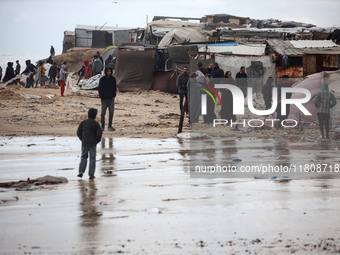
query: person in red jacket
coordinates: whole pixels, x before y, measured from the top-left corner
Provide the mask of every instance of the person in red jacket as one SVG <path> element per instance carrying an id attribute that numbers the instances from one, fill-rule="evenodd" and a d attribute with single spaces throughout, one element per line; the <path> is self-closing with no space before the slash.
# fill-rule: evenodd
<path id="1" fill-rule="evenodd" d="M 86 60 L 84 61 L 85 67 L 85 71 L 84 75 L 85 79 L 91 78 L 92 74 L 92 70 L 91 65 L 90 65 L 88 60 Z"/>

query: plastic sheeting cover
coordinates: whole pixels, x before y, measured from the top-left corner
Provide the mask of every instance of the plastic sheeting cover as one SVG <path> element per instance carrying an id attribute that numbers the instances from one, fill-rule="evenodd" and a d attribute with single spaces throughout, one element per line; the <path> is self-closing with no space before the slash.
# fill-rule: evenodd
<path id="1" fill-rule="evenodd" d="M 138 50 L 129 50 L 119 49 L 117 53 L 117 61 L 115 69 L 115 77 L 120 91 L 132 91 L 149 90 L 154 80 L 153 74 L 155 66 L 155 50 L 140 51 Z"/>
<path id="2" fill-rule="evenodd" d="M 205 36 L 202 34 L 198 28 L 192 28 L 183 27 L 179 28 L 175 28 L 166 34 L 160 42 L 158 46 L 161 47 L 165 47 L 172 44 L 176 43 L 191 42 L 205 42 L 206 40 Z"/>

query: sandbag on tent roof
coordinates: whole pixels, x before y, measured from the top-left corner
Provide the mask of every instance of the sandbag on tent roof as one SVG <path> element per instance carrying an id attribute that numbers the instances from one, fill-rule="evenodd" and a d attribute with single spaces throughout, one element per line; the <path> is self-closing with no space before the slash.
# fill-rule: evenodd
<path id="1" fill-rule="evenodd" d="M 290 113 L 288 119 L 293 119 L 297 121 L 301 118 L 301 123 L 304 124 L 308 123 L 317 122 L 317 109 L 314 104 L 315 95 L 320 91 L 323 82 L 329 83 L 329 89 L 333 91 L 338 100 L 340 97 L 340 71 L 323 71 L 325 72 L 316 73 L 308 76 L 302 81 L 293 85 L 292 87 L 300 88 L 304 88 L 308 89 L 311 93 L 312 98 L 307 103 L 303 104 L 306 109 L 313 115 L 309 116 L 305 116 L 295 105 L 290 105 Z M 331 118 L 338 119 L 338 122 L 340 122 L 340 106 L 337 104 L 335 108 L 331 112 Z M 301 93 L 293 93 L 291 99 L 296 99 L 305 97 L 305 95 Z"/>
<path id="2" fill-rule="evenodd" d="M 175 28 L 166 34 L 160 42 L 158 46 L 159 47 L 166 47 L 166 46 L 178 43 L 199 42 L 205 42 L 206 40 L 202 30 L 197 28 L 192 28 L 182 27 L 180 28 Z"/>
<path id="3" fill-rule="evenodd" d="M 115 70 L 115 78 L 116 78 L 118 87 L 120 91 L 133 91 L 148 90 L 150 89 L 154 79 L 153 73 L 155 68 L 155 51 L 154 47 L 148 45 L 144 46 L 141 44 L 137 44 L 133 44 L 120 46 L 117 52 L 117 60 Z"/>

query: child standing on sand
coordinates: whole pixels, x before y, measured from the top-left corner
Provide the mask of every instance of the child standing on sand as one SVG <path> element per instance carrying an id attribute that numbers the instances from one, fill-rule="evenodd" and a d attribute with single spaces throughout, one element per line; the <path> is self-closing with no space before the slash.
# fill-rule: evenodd
<path id="1" fill-rule="evenodd" d="M 88 119 L 81 122 L 77 130 L 77 135 L 82 142 L 82 146 L 81 159 L 79 167 L 79 172 L 78 177 L 82 177 L 86 169 L 88 155 L 90 156 L 89 169 L 89 178 L 94 179 L 95 168 L 96 158 L 96 146 L 101 140 L 102 136 L 102 132 L 101 128 L 99 124 L 95 119 L 97 113 L 97 109 L 90 108 L 88 112 Z"/>

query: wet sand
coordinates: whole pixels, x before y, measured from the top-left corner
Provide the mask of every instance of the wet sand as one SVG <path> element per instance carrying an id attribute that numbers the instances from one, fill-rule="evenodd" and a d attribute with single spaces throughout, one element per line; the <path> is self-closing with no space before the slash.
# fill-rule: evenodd
<path id="1" fill-rule="evenodd" d="M 250 178 L 190 178 L 190 141 L 185 139 L 142 139 L 105 137 L 97 149 L 97 162 L 96 179 L 89 181 L 86 175 L 80 180 L 76 176 L 79 162 L 80 142 L 74 137 L 0 137 L 0 182 L 40 177 L 47 175 L 68 177 L 69 183 L 50 186 L 45 185 L 32 191 L 16 191 L 12 189 L 2 189 L 0 193 L 0 213 L 1 229 L 0 240 L 1 254 L 172 254 L 322 254 L 340 252 L 339 239 L 340 180 L 334 179 L 310 179 L 296 178 L 286 182 L 275 181 L 271 179 L 257 180 Z M 301 145 L 289 145 L 278 146 L 278 141 L 252 140 L 257 144 L 249 154 L 245 138 L 225 143 L 231 158 L 242 156 L 243 164 L 256 160 L 256 155 L 263 155 L 272 159 L 298 162 L 305 162 L 319 155 L 328 155 L 336 161 L 338 156 L 332 143 L 326 146 L 320 143 Z M 272 155 L 268 151 L 268 147 L 273 150 Z M 221 153 L 217 150 L 211 154 Z M 232 151 L 236 146 L 238 151 Z"/>

